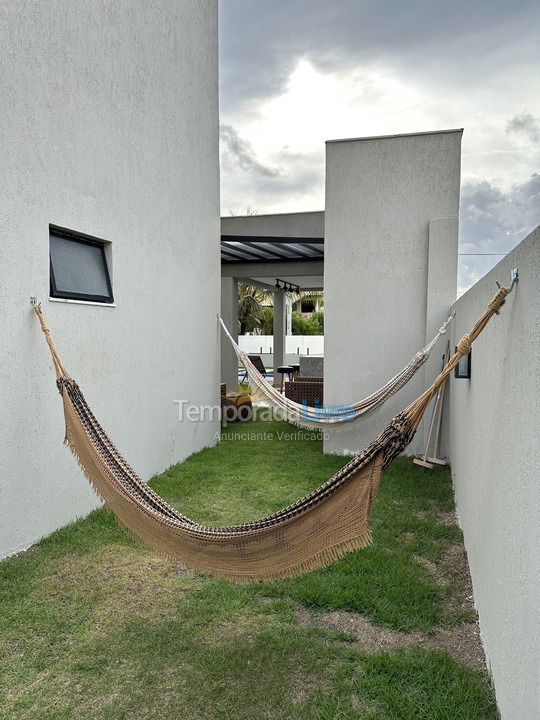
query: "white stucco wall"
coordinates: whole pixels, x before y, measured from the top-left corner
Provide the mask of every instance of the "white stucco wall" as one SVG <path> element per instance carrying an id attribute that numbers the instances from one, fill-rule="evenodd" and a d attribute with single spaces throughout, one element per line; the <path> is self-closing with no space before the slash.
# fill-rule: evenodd
<path id="1" fill-rule="evenodd" d="M 362 399 L 381 386 L 402 368 L 443 322 L 456 295 L 457 271 L 457 223 L 459 199 L 461 130 L 327 142 L 326 169 L 325 253 L 324 283 L 325 293 L 325 405 L 342 404 Z M 360 450 L 382 431 L 389 421 L 424 389 L 426 378 L 433 379 L 446 343 L 440 343 L 427 370 L 421 369 L 410 383 L 371 417 L 330 429 L 324 451 L 336 453 Z M 421 448 L 423 435 L 421 430 L 409 450 L 413 452 Z"/>
<path id="2" fill-rule="evenodd" d="M 29 303 L 30 295 L 38 296 L 65 365 L 78 380 L 98 418 L 135 469 L 146 478 L 215 440 L 216 423 L 178 423 L 174 398 L 209 404 L 218 402 L 218 332 L 215 318 L 219 308 L 219 207 L 217 51 L 217 2 L 118 0 L 113 3 L 54 0 L 41 3 L 6 0 L 0 6 L 3 69 L 0 76 L 2 156 L 2 223 L 0 227 L 0 370 L 0 557 L 22 550 L 43 535 L 89 511 L 97 502 L 71 454 L 63 445 L 63 415 L 47 348 Z M 51 223 L 111 241 L 115 308 L 49 302 L 48 227 Z"/>
<path id="3" fill-rule="evenodd" d="M 296 237 L 324 237 L 324 211 L 241 216 L 221 217 L 221 232 L 225 235 Z"/>
<path id="4" fill-rule="evenodd" d="M 459 521 L 464 532 L 481 632 L 503 720 L 537 720 L 540 716 L 540 345 L 540 231 L 539 227 L 456 303 L 455 341 L 472 327 L 497 289 L 495 281 L 509 285 L 511 268 L 519 268 L 519 284 L 473 346 L 470 380 L 450 378 L 450 453 Z"/>
<path id="5" fill-rule="evenodd" d="M 221 312 L 221 316 L 233 339 L 238 340 L 238 283 L 236 279 L 231 277 L 221 277 L 221 297 L 220 302 Z M 239 362 L 236 352 L 228 339 L 224 335 L 220 329 L 220 382 L 226 384 L 226 389 L 236 391 L 238 383 L 238 366 Z"/>

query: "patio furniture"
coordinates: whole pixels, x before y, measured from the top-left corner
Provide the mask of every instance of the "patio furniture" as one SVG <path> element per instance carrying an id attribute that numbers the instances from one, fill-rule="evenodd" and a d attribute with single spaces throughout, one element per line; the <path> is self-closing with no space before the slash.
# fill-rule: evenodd
<path id="1" fill-rule="evenodd" d="M 262 359 L 260 355 L 250 354 L 249 353 L 248 357 L 252 364 L 263 377 L 273 377 L 273 371 L 267 371 L 265 367 Z M 248 371 L 244 369 L 244 374 L 240 382 L 244 382 L 248 377 Z"/>
<path id="2" fill-rule="evenodd" d="M 251 419 L 253 414 L 251 394 L 247 392 L 227 392 L 225 383 L 220 384 L 221 398 L 221 424 L 225 426 L 228 422 L 243 421 Z"/>
<path id="3" fill-rule="evenodd" d="M 303 377 L 319 377 L 324 375 L 324 357 L 321 355 L 308 355 L 299 357 L 300 371 L 300 375 Z"/>
<path id="4" fill-rule="evenodd" d="M 291 366 L 293 369 L 293 375 L 292 380 L 295 381 L 299 379 L 300 373 L 300 363 L 292 363 Z"/>
<path id="5" fill-rule="evenodd" d="M 317 378 L 302 378 L 292 381 L 285 382 L 285 397 L 303 406 L 310 407 L 323 407 L 323 378 Z"/>
<path id="6" fill-rule="evenodd" d="M 293 370 L 292 366 L 279 366 L 275 371 L 281 375 L 280 386 L 280 392 L 283 392 L 284 382 L 284 376 L 287 375 L 290 381 L 293 375 Z"/>

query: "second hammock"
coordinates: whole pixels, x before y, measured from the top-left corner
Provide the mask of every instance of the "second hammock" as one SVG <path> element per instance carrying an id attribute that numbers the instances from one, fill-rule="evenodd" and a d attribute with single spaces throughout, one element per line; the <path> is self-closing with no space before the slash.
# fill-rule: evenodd
<path id="1" fill-rule="evenodd" d="M 308 427 L 315 427 L 323 425 L 350 422 L 373 412 L 381 406 L 407 383 L 425 363 L 429 357 L 440 336 L 444 334 L 448 325 L 454 317 L 452 313 L 439 329 L 433 340 L 415 354 L 404 368 L 389 380 L 386 384 L 364 399 L 345 405 L 322 407 L 312 407 L 295 402 L 286 397 L 276 388 L 267 381 L 250 360 L 248 354 L 241 349 L 229 332 L 221 317 L 217 316 L 225 333 L 229 339 L 239 360 L 247 371 L 250 381 L 269 401 L 276 409 L 279 415 L 290 422 Z"/>

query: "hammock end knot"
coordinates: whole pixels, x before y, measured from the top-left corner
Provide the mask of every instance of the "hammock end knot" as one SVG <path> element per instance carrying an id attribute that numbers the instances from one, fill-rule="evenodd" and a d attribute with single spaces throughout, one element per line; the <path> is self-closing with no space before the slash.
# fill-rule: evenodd
<path id="1" fill-rule="evenodd" d="M 460 340 L 457 345 L 457 350 L 460 355 L 464 356 L 469 354 L 471 350 L 471 340 L 470 335 L 466 332 Z"/>
<path id="2" fill-rule="evenodd" d="M 509 289 L 505 287 L 500 287 L 498 291 L 489 304 L 489 309 L 493 312 L 498 315 L 500 313 L 500 309 L 505 302 L 507 296 L 509 292 Z"/>

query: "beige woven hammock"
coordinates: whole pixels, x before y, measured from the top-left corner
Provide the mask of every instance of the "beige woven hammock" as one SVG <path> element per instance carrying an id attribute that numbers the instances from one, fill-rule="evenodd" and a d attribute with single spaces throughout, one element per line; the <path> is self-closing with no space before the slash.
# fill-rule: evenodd
<path id="1" fill-rule="evenodd" d="M 431 399 L 462 357 L 470 352 L 471 344 L 502 305 L 509 290 L 501 287 L 470 333 L 461 339 L 454 354 L 430 388 L 395 418 L 378 438 L 321 486 L 293 504 L 265 518 L 238 526 L 208 527 L 194 522 L 166 503 L 129 466 L 96 420 L 76 382 L 66 372 L 55 349 L 39 305 L 35 308 L 52 355 L 57 377 L 57 385 L 63 400 L 66 428 L 66 441 L 95 489 L 124 526 L 149 546 L 179 560 L 185 566 L 240 581 L 264 580 L 296 575 L 325 565 L 349 551 L 363 547 L 371 541 L 368 519 L 382 472 L 410 442 Z"/>
<path id="2" fill-rule="evenodd" d="M 415 354 L 403 369 L 394 376 L 384 385 L 362 400 L 345 405 L 321 407 L 312 407 L 294 401 L 288 398 L 266 380 L 251 361 L 248 354 L 241 350 L 238 344 L 230 334 L 221 317 L 217 317 L 223 330 L 230 341 L 239 360 L 243 365 L 249 376 L 250 384 L 261 392 L 276 411 L 277 416 L 300 426 L 311 428 L 354 421 L 372 413 L 380 407 L 391 397 L 407 384 L 428 359 L 440 336 L 444 334 L 454 316 L 452 313 L 442 325 L 432 340 Z"/>

